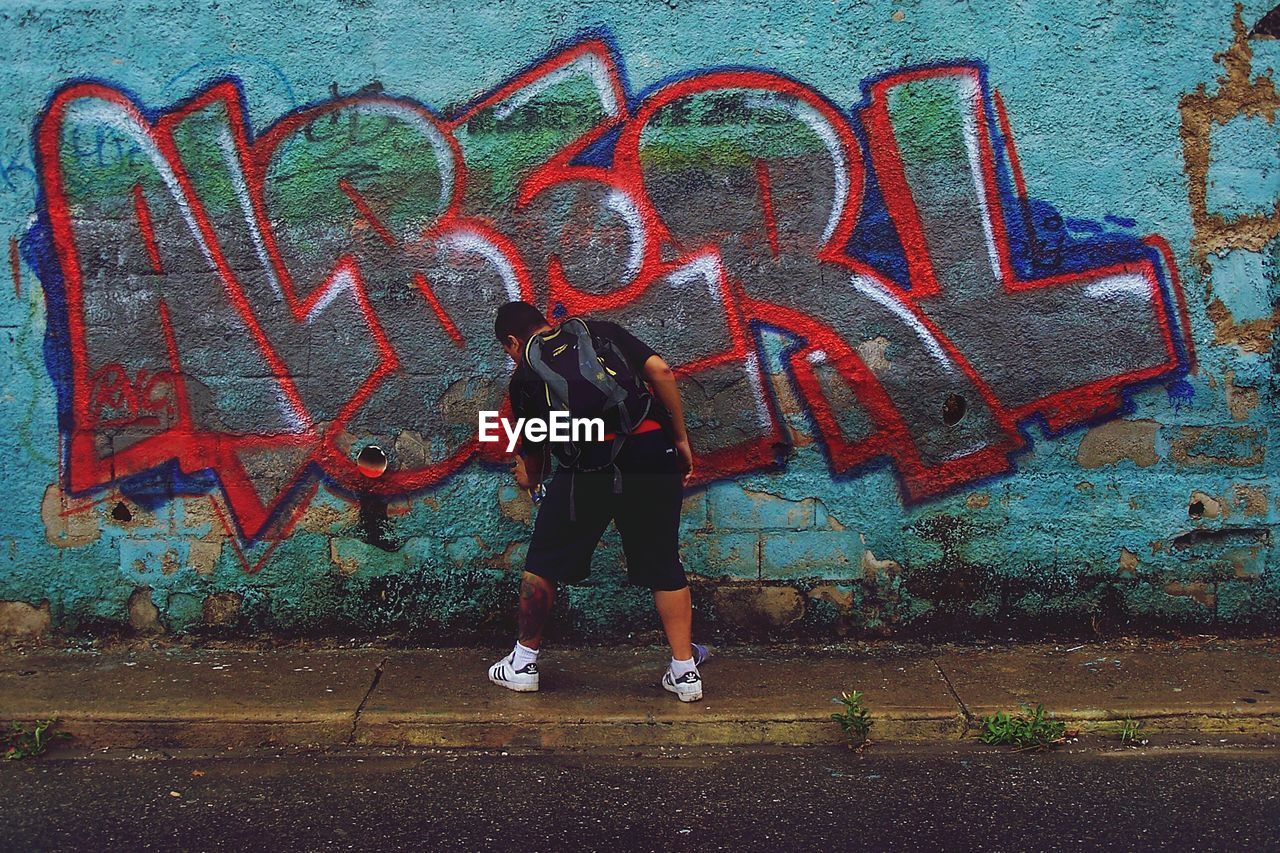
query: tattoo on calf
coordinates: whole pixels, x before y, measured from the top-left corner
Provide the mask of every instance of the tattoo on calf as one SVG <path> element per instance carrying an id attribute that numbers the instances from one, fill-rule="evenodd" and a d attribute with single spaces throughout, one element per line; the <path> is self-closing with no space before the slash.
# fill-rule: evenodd
<path id="1" fill-rule="evenodd" d="M 539 637 L 547 616 L 551 607 L 551 599 L 547 589 L 543 586 L 525 579 L 521 583 L 519 618 L 519 639 L 523 641 Z"/>

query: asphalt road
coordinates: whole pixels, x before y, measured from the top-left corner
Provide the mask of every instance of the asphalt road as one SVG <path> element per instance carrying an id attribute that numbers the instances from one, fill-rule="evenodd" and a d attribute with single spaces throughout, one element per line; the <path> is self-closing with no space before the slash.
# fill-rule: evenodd
<path id="1" fill-rule="evenodd" d="M 933 750 L 873 748 L 860 755 L 839 748 L 695 749 L 616 753 L 453 752 L 229 755 L 130 753 L 6 762 L 0 773 L 1 844 L 5 850 L 504 850 L 713 851 L 884 850 L 1280 850 L 1280 750 L 1254 747 L 1060 751 L 1052 754 L 1012 754 L 967 743 Z"/>

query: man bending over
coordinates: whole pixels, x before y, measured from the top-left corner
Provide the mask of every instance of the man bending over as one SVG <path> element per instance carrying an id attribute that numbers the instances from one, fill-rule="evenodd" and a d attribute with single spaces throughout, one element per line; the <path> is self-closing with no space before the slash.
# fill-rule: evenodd
<path id="1" fill-rule="evenodd" d="M 519 608 L 519 639 L 511 653 L 490 667 L 489 678 L 497 685 L 521 692 L 537 691 L 539 680 L 537 661 L 544 627 L 560 583 L 578 584 L 588 577 L 593 552 L 610 521 L 615 523 L 622 539 L 629 582 L 650 588 L 671 649 L 672 660 L 660 683 L 685 703 L 702 699 L 703 687 L 697 665 L 705 659 L 706 649 L 691 642 L 691 596 L 677 546 L 684 487 L 693 472 L 693 459 L 675 379 L 670 367 L 655 351 L 615 323 L 572 319 L 554 328 L 536 307 L 520 301 L 500 306 L 495 319 L 495 336 L 516 365 L 508 388 L 513 418 L 548 419 L 551 410 L 597 414 L 604 420 L 604 441 L 552 442 L 523 439 L 513 470 L 518 486 L 542 496 L 522 578 Z M 552 453 L 557 461 L 555 472 L 548 477 Z"/>

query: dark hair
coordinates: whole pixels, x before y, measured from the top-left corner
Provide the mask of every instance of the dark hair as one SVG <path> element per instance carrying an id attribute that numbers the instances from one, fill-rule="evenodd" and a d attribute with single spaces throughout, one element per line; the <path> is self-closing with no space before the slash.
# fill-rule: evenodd
<path id="1" fill-rule="evenodd" d="M 494 328 L 498 342 L 504 342 L 509 335 L 523 341 L 527 340 L 534 331 L 549 324 L 544 315 L 534 305 L 521 301 L 513 301 L 500 306 L 496 313 Z"/>

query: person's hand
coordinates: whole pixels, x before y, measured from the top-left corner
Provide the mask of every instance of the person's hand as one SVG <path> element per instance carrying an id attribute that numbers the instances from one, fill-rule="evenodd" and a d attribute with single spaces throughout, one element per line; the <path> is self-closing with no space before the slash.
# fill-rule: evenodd
<path id="1" fill-rule="evenodd" d="M 517 456 L 515 461 L 510 470 L 514 477 L 518 486 L 527 491 L 532 488 L 532 484 L 526 468 L 525 459 L 521 456 Z"/>
<path id="2" fill-rule="evenodd" d="M 673 441 L 680 459 L 682 469 L 684 473 L 683 482 L 686 486 L 693 477 L 694 465 L 693 456 L 689 440 L 686 434 L 684 438 Z"/>

